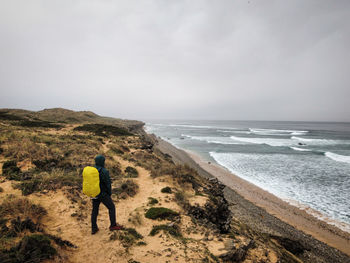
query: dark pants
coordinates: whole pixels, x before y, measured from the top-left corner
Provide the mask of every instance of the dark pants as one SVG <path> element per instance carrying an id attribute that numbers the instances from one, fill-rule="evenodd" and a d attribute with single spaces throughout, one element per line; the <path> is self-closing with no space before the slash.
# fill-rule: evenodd
<path id="1" fill-rule="evenodd" d="M 97 225 L 97 218 L 99 211 L 99 207 L 101 202 L 107 207 L 109 211 L 110 225 L 111 226 L 115 226 L 116 224 L 116 219 L 115 206 L 110 196 L 108 195 L 104 196 L 104 197 L 96 199 L 92 199 L 92 203 L 93 207 L 91 217 L 91 221 L 92 229 L 95 230 L 98 228 Z"/>

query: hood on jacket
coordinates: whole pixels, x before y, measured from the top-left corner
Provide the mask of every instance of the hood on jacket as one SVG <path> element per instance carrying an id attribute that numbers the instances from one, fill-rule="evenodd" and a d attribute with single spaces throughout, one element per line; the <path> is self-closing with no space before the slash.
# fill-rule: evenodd
<path id="1" fill-rule="evenodd" d="M 104 167 L 105 161 L 105 157 L 102 155 L 98 155 L 97 157 L 96 155 L 95 162 L 96 166 Z"/>

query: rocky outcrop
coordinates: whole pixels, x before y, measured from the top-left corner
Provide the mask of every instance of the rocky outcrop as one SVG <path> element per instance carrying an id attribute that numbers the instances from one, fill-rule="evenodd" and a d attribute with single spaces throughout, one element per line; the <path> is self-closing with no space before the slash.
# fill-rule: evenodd
<path id="1" fill-rule="evenodd" d="M 230 225 L 232 217 L 230 212 L 228 203 L 224 196 L 223 189 L 226 187 L 217 180 L 215 179 L 213 180 L 209 180 L 203 191 L 208 195 L 210 199 L 206 203 L 204 207 L 196 206 L 188 206 L 188 214 L 198 222 L 204 225 L 213 226 L 211 227 L 216 228 L 222 233 L 228 233 L 232 227 Z"/>
<path id="2" fill-rule="evenodd" d="M 250 239 L 248 243 L 237 248 L 234 247 L 229 251 L 219 256 L 224 262 L 242 262 L 244 261 L 249 250 L 249 249 L 254 248 L 255 244 L 255 241 Z"/>

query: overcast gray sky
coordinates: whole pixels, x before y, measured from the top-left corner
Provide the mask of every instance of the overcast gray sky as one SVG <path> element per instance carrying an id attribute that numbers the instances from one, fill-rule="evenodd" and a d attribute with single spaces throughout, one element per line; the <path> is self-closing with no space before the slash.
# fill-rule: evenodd
<path id="1" fill-rule="evenodd" d="M 135 119 L 161 118 L 196 119 L 350 121 L 350 1 L 296 0 L 285 1 L 255 0 L 244 1 L 148 0 L 140 1 L 88 0 L 0 0 L 0 107 L 19 108 L 38 110 L 45 108 L 60 107 L 76 110 L 90 110 L 102 115 Z"/>

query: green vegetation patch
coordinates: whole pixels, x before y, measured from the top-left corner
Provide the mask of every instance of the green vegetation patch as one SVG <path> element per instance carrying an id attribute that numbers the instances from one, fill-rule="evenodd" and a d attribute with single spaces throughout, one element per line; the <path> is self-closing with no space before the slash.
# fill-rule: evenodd
<path id="1" fill-rule="evenodd" d="M 84 131 L 91 132 L 97 135 L 98 136 L 107 137 L 108 135 L 121 136 L 129 136 L 134 135 L 124 128 L 114 126 L 110 125 L 98 124 L 84 124 L 86 125 L 79 126 L 73 129 L 76 131 Z"/>
<path id="2" fill-rule="evenodd" d="M 21 172 L 19 168 L 17 167 L 17 163 L 15 160 L 12 160 L 4 162 L 2 169 L 2 173 L 7 179 L 12 180 L 17 180 L 17 181 L 21 180 Z"/>
<path id="3" fill-rule="evenodd" d="M 172 189 L 171 188 L 167 186 L 167 187 L 162 188 L 161 191 L 163 193 L 172 193 Z"/>
<path id="4" fill-rule="evenodd" d="M 143 241 L 140 241 L 136 243 L 136 246 L 146 246 L 147 244 L 147 243 Z"/>
<path id="5" fill-rule="evenodd" d="M 8 120 L 13 121 L 11 120 L 18 121 L 25 120 L 25 119 L 19 116 L 14 115 L 10 114 L 7 112 L 1 111 L 0 114 L 0 119 L 3 120 Z"/>
<path id="6" fill-rule="evenodd" d="M 137 232 L 134 228 L 127 228 L 123 231 L 125 231 L 129 234 L 133 236 L 136 240 L 141 239 L 143 239 L 143 236 Z"/>
<path id="7" fill-rule="evenodd" d="M 171 219 L 180 215 L 176 212 L 170 209 L 162 207 L 153 207 L 149 209 L 148 210 L 145 214 L 145 217 L 151 219 Z"/>
<path id="8" fill-rule="evenodd" d="M 125 171 L 124 171 L 126 175 L 126 177 L 131 178 L 137 178 L 139 174 L 138 173 L 137 169 L 133 168 L 135 167 L 127 166 L 129 167 L 126 167 Z"/>
<path id="9" fill-rule="evenodd" d="M 34 160 L 33 163 L 39 171 L 51 171 L 52 169 L 56 169 L 58 168 L 63 169 L 66 171 L 72 171 L 76 169 L 78 167 L 76 167 L 71 163 L 67 160 L 62 157 L 56 157 L 58 158 L 54 158 Z"/>
<path id="10" fill-rule="evenodd" d="M 156 198 L 150 197 L 148 198 L 149 200 L 148 204 L 151 205 L 157 204 L 159 202 Z"/>
<path id="11" fill-rule="evenodd" d="M 124 247 L 127 248 L 128 248 L 135 244 L 136 241 L 143 238 L 143 236 L 136 231 L 136 230 L 132 228 L 128 228 L 126 229 L 121 231 L 115 232 L 110 236 L 110 240 L 119 240 Z"/>
<path id="12" fill-rule="evenodd" d="M 46 121 L 42 121 L 38 120 L 39 121 L 27 120 L 22 120 L 15 124 L 18 126 L 27 127 L 44 128 L 63 128 L 63 126 L 58 124 Z"/>
<path id="13" fill-rule="evenodd" d="M 170 234 L 171 235 L 175 237 L 180 237 L 181 235 L 180 231 L 178 226 L 174 225 L 170 226 L 171 225 L 156 225 L 155 227 L 154 225 L 150 233 L 151 236 L 155 236 L 157 234 L 161 231 L 163 231 Z"/>

